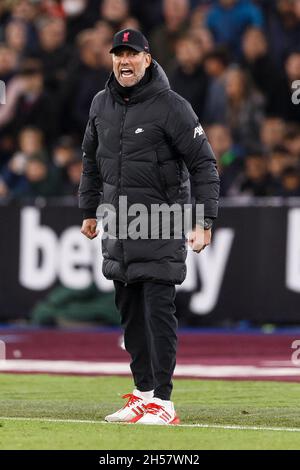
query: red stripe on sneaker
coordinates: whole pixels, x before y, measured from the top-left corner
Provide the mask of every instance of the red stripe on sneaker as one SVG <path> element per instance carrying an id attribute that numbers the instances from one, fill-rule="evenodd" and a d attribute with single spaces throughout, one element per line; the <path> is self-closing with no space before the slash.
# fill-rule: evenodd
<path id="1" fill-rule="evenodd" d="M 140 413 L 144 413 L 144 410 L 139 406 L 138 405 L 136 409 L 139 410 Z"/>
<path id="2" fill-rule="evenodd" d="M 145 414 L 139 414 L 139 415 L 133 418 L 130 422 L 131 423 L 135 423 L 141 419 L 144 415 Z"/>
<path id="3" fill-rule="evenodd" d="M 169 418 L 163 414 L 159 417 L 162 419 L 166 422 L 170 421 L 169 420 Z"/>
<path id="4" fill-rule="evenodd" d="M 140 412 L 133 408 L 132 407 L 132 411 L 137 415 L 141 414 L 140 413 Z"/>

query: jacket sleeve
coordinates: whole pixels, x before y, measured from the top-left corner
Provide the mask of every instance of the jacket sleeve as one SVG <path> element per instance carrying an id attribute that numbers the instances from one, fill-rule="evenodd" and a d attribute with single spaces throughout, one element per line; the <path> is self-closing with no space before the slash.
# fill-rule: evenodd
<path id="1" fill-rule="evenodd" d="M 186 100 L 178 98 L 173 99 L 166 123 L 165 129 L 172 146 L 178 154 L 182 156 L 191 176 L 192 186 L 192 195 L 195 199 L 196 204 L 204 204 L 204 216 L 210 218 L 215 219 L 218 214 L 218 209 L 219 191 L 220 183 L 215 156 L 197 117 L 189 103 Z"/>
<path id="2" fill-rule="evenodd" d="M 79 189 L 79 206 L 83 211 L 83 218 L 96 218 L 96 214 L 97 208 L 100 203 L 102 196 L 102 180 L 100 172 L 99 172 L 96 160 L 96 153 L 98 145 L 98 138 L 94 120 L 95 118 L 94 112 L 95 100 L 94 99 L 90 109 L 90 113 L 82 144 L 83 158 L 83 166 Z"/>

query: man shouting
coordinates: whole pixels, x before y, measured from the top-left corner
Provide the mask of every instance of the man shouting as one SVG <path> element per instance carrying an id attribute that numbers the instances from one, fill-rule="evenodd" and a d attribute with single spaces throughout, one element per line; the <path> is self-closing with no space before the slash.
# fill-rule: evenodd
<path id="1" fill-rule="evenodd" d="M 186 275 L 186 237 L 182 230 L 181 236 L 174 237 L 176 213 L 190 202 L 191 180 L 195 204 L 204 206 L 204 218 L 193 216 L 193 224 L 188 239 L 188 246 L 198 253 L 210 244 L 213 220 L 217 217 L 219 182 L 215 157 L 197 117 L 186 100 L 171 90 L 166 74 L 157 62 L 152 59 L 148 42 L 141 32 L 127 28 L 114 36 L 111 52 L 113 69 L 105 88 L 94 97 L 83 142 L 83 170 L 79 192 L 80 207 L 83 211 L 82 233 L 91 239 L 97 236 L 96 212 L 99 205 L 107 205 L 109 213 L 115 208 L 116 233 L 111 237 L 110 228 L 102 239 L 103 273 L 106 278 L 114 281 L 116 305 L 120 313 L 126 348 L 131 357 L 131 369 L 135 386 L 133 392 L 123 396 L 128 399 L 124 407 L 104 419 L 111 422 L 134 422 L 138 424 L 175 424 L 179 422 L 171 397 L 172 387 L 172 377 L 176 363 L 177 321 L 175 314 L 175 285 L 183 282 Z M 120 222 L 120 216 L 124 216 L 119 203 L 125 197 L 129 208 L 137 204 L 142 205 L 146 212 L 159 205 L 176 206 L 173 215 L 169 237 L 164 237 L 160 225 L 155 237 L 151 227 L 146 229 L 148 237 L 124 236 L 124 223 Z M 125 222 L 125 229 L 129 229 L 131 218 Z M 143 220 L 148 222 L 151 217 L 146 215 Z"/>

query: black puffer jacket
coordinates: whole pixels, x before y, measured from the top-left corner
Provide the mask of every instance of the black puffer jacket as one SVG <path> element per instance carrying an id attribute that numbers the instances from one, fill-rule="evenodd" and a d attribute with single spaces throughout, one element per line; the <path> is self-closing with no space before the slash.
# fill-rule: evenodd
<path id="1" fill-rule="evenodd" d="M 190 174 L 193 180 L 195 202 L 204 204 L 206 217 L 216 218 L 219 190 L 219 179 L 214 155 L 196 116 L 188 102 L 170 89 L 168 80 L 162 68 L 154 60 L 150 66 L 151 80 L 146 84 L 135 91 L 127 103 L 116 90 L 112 74 L 106 85 L 106 88 L 95 96 L 91 106 L 90 115 L 83 142 L 83 171 L 79 192 L 80 206 L 84 211 L 85 218 L 94 216 L 99 203 L 110 204 L 118 209 L 119 196 L 127 196 L 128 208 L 131 204 L 140 203 L 150 209 L 151 204 L 176 203 L 182 205 L 190 202 Z M 177 239 L 121 239 L 118 235 L 116 239 L 107 237 L 102 239 L 103 271 L 105 277 L 129 283 L 146 280 L 178 284 L 184 281 L 186 273 L 185 261 L 186 257 L 185 238 Z"/>

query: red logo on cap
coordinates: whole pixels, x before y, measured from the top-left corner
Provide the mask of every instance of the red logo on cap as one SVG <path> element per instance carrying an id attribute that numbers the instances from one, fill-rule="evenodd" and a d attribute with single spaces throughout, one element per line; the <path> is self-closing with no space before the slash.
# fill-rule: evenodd
<path id="1" fill-rule="evenodd" d="M 125 42 L 128 42 L 129 40 L 129 36 L 130 32 L 125 32 L 123 35 L 123 40 L 121 41 Z"/>

